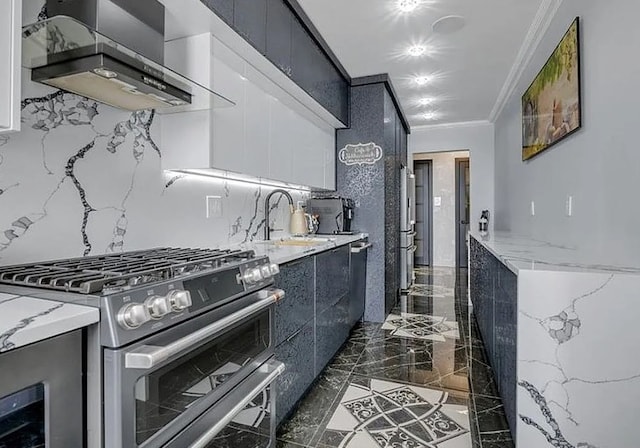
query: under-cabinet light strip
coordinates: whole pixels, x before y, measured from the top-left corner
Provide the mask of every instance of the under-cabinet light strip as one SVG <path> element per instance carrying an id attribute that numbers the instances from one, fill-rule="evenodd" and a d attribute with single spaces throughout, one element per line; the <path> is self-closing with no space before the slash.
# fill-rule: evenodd
<path id="1" fill-rule="evenodd" d="M 232 172 L 213 170 L 166 170 L 169 172 L 184 174 L 204 178 L 210 178 L 218 180 L 237 182 L 243 184 L 258 185 L 273 188 L 281 188 L 289 190 L 295 190 L 305 192 L 309 192 L 312 190 L 310 187 L 282 182 L 273 180 L 255 177 L 236 174 Z"/>

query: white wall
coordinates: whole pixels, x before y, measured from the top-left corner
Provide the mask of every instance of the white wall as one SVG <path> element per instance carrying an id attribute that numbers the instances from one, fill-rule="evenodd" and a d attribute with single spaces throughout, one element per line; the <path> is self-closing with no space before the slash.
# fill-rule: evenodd
<path id="1" fill-rule="evenodd" d="M 640 189 L 640 152 L 638 148 L 638 117 L 640 60 L 636 55 L 640 42 L 640 27 L 636 24 L 640 12 L 640 3 L 636 0 L 564 0 L 509 102 L 495 123 L 496 163 L 496 228 L 559 244 L 577 247 L 591 255 L 591 262 L 638 265 L 640 250 L 638 193 Z M 581 16 L 582 56 L 583 129 L 528 162 L 521 161 L 521 125 L 520 98 L 576 16 Z M 568 195 L 573 195 L 573 217 L 565 216 L 565 203 Z M 531 200 L 535 202 L 535 217 L 529 214 Z"/>
<path id="2" fill-rule="evenodd" d="M 469 150 L 471 177 L 471 226 L 474 227 L 479 219 L 481 210 L 489 209 L 492 215 L 494 211 L 494 128 L 492 124 L 487 122 L 417 127 L 412 128 L 412 132 L 409 136 L 408 150 L 411 158 L 411 154 L 429 152 L 435 152 Z M 490 226 L 494 225 L 491 219 Z"/>
<path id="3" fill-rule="evenodd" d="M 439 206 L 433 201 L 433 265 L 456 267 L 456 163 L 456 159 L 469 157 L 469 151 L 455 151 L 440 153 L 419 153 L 413 154 L 414 160 L 432 160 L 432 194 L 434 198 L 439 197 L 441 202 Z"/>

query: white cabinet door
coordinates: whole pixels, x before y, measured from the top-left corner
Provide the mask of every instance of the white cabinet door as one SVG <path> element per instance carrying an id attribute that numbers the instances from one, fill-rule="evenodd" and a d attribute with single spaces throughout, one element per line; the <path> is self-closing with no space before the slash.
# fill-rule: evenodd
<path id="1" fill-rule="evenodd" d="M 263 76 L 249 66 L 247 68 L 247 79 L 245 82 L 245 120 L 244 125 L 245 129 L 244 138 L 244 161 L 243 172 L 255 176 L 269 179 L 269 142 L 270 114 L 269 109 L 271 96 L 252 81 L 256 76 Z"/>
<path id="2" fill-rule="evenodd" d="M 309 186 L 322 189 L 324 186 L 324 170 L 325 166 L 324 161 L 324 139 L 325 135 L 324 131 L 313 124 L 309 122 L 309 132 L 308 130 L 309 139 L 308 150 L 309 152 L 306 158 L 305 171 L 307 182 Z"/>
<path id="3" fill-rule="evenodd" d="M 214 91 L 218 91 L 235 103 L 233 107 L 214 109 L 213 116 L 213 136 L 212 167 L 224 170 L 243 172 L 245 128 L 245 77 L 235 69 L 216 58 L 213 63 L 213 83 Z"/>
<path id="4" fill-rule="evenodd" d="M 270 121 L 269 144 L 269 178 L 275 180 L 287 181 L 291 182 L 293 175 L 293 164 L 292 158 L 294 145 L 291 137 L 292 123 L 294 120 L 295 113 L 281 102 L 271 96 L 270 101 Z"/>
<path id="5" fill-rule="evenodd" d="M 21 38 L 22 0 L 1 0 L 0 5 L 0 133 L 6 133 L 20 130 L 21 77 Z"/>
<path id="6" fill-rule="evenodd" d="M 326 146 L 324 152 L 325 160 L 324 179 L 324 188 L 328 190 L 336 190 L 336 159 L 335 138 L 332 138 L 329 146 Z"/>

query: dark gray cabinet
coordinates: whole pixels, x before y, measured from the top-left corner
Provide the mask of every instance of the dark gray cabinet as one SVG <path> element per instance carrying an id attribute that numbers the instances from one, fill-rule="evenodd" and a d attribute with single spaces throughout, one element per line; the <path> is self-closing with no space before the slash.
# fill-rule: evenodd
<path id="1" fill-rule="evenodd" d="M 228 24 L 233 26 L 234 20 L 234 0 L 201 0 L 206 6 L 214 12 Z"/>
<path id="2" fill-rule="evenodd" d="M 263 55 L 266 53 L 267 19 L 267 0 L 234 0 L 234 12 L 233 27 L 239 34 Z"/>
<path id="3" fill-rule="evenodd" d="M 506 415 L 512 430 L 516 427 L 516 406 L 517 380 L 516 376 L 517 360 L 517 276 L 477 241 L 472 237 L 470 241 L 470 290 L 473 309 L 487 353 L 488 358 L 495 375 L 497 384 L 504 406 Z"/>
<path id="4" fill-rule="evenodd" d="M 316 320 L 316 364 L 315 368 L 317 376 L 324 369 L 348 337 L 351 327 L 349 320 L 349 295 L 345 295 L 335 304 L 318 313 Z"/>
<path id="5" fill-rule="evenodd" d="M 343 123 L 347 124 L 349 119 L 349 88 L 348 83 L 299 20 L 295 19 L 292 26 L 291 67 L 291 78 L 317 101 Z"/>
<path id="6" fill-rule="evenodd" d="M 292 75 L 291 59 L 292 45 L 292 29 L 294 18 L 292 11 L 289 8 L 282 0 L 267 0 L 267 19 L 266 23 L 267 27 L 266 42 L 266 57 L 284 73 L 291 78 Z"/>
<path id="7" fill-rule="evenodd" d="M 349 279 L 350 247 L 347 245 L 323 253 L 316 256 L 316 310 L 318 313 L 332 306 L 349 293 Z"/>
<path id="8" fill-rule="evenodd" d="M 315 295 L 314 286 L 314 275 L 315 263 L 313 257 L 307 257 L 298 261 L 283 265 L 280 273 L 275 280 L 275 287 L 285 290 L 285 297 L 276 306 L 276 344 L 280 344 L 306 324 L 309 320 L 313 319 Z"/>
<path id="9" fill-rule="evenodd" d="M 290 414 L 299 400 L 313 382 L 316 376 L 314 351 L 315 337 L 314 318 L 276 347 L 276 359 L 285 364 L 285 370 L 278 379 L 277 388 L 276 413 L 276 424 L 279 425 L 286 416 Z"/>
<path id="10" fill-rule="evenodd" d="M 318 95 L 318 91 L 317 84 L 321 78 L 320 72 L 322 61 L 322 53 L 316 42 L 308 32 L 302 23 L 298 19 L 294 19 L 292 27 L 291 60 L 291 78 L 303 89 L 322 104 L 321 98 Z"/>
<path id="11" fill-rule="evenodd" d="M 247 41 L 333 115 L 345 125 L 349 125 L 349 82 L 342 74 L 285 0 L 201 0 L 206 6 L 219 16 Z"/>
<path id="12" fill-rule="evenodd" d="M 312 257 L 308 257 L 280 266 L 281 270 L 275 281 L 275 286 L 285 291 L 285 298 L 276 305 L 276 358 L 287 366 L 284 373 L 278 380 L 278 392 L 276 418 L 278 425 L 290 413 L 317 376 L 326 366 L 347 339 L 354 322 L 350 316 L 351 301 L 353 296 L 350 272 L 350 245 L 345 245 Z M 365 278 L 361 277 L 364 284 Z"/>

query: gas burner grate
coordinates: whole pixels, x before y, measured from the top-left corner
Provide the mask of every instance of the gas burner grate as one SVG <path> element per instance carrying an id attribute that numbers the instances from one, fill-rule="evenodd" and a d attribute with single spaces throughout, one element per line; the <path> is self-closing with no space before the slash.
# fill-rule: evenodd
<path id="1" fill-rule="evenodd" d="M 247 260 L 255 257 L 254 251 L 169 248 L 152 249 L 108 255 L 52 261 L 41 263 L 0 267 L 0 283 L 66 291 L 87 294 L 120 290 L 157 282 L 197 272 L 215 269 L 230 263 Z"/>

